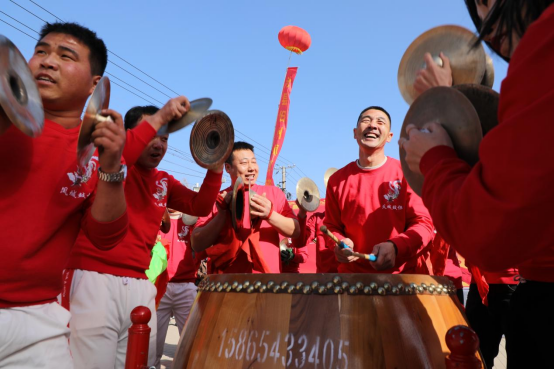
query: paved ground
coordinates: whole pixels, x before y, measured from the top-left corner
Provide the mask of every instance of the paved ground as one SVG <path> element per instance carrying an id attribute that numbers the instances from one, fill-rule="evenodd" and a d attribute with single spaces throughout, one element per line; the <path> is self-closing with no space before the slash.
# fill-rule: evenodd
<path id="1" fill-rule="evenodd" d="M 171 319 L 170 322 L 164 348 L 164 353 L 161 361 L 162 369 L 165 368 L 169 369 L 171 367 L 175 352 L 179 339 L 178 329 L 176 327 L 174 319 Z M 506 354 L 504 346 L 505 342 L 503 338 L 502 340 L 500 350 L 498 355 L 495 360 L 495 364 L 494 369 L 506 369 Z"/>

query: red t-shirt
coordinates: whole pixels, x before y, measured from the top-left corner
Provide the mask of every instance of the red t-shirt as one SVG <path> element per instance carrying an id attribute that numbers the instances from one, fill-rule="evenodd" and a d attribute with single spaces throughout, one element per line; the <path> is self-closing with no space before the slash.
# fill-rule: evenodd
<path id="1" fill-rule="evenodd" d="M 170 249 L 167 269 L 169 278 L 169 282 L 177 283 L 184 282 L 195 282 L 199 265 L 199 261 L 194 258 L 195 254 L 190 245 L 191 233 L 196 225 L 184 225 L 181 215 L 177 218 L 171 218 L 171 230 L 166 234 L 160 231 L 159 234 L 164 238 L 170 242 Z"/>
<path id="2" fill-rule="evenodd" d="M 62 289 L 62 272 L 66 265 L 70 250 L 82 225 L 84 232 L 97 247 L 108 248 L 114 247 L 127 231 L 127 213 L 113 222 L 103 223 L 95 221 L 89 212 L 97 182 L 97 157 L 90 161 L 84 178 L 77 175 L 77 158 L 76 151 L 79 128 L 66 129 L 53 121 L 45 120 L 43 134 L 36 138 L 27 137 L 13 125 L 0 137 L 0 220 L 1 227 L 0 242 L 4 256 L 0 260 L 0 308 L 33 305 L 54 302 Z"/>
<path id="3" fill-rule="evenodd" d="M 214 203 L 220 187 L 222 174 L 208 171 L 199 192 L 197 193 L 185 187 L 172 176 L 165 172 L 155 169 L 147 169 L 134 164 L 150 140 L 155 136 L 156 132 L 146 121 L 135 128 L 127 131 L 127 137 L 124 154 L 128 167 L 125 191 L 129 221 L 129 229 L 125 237 L 116 248 L 105 252 L 99 252 L 81 232 L 72 251 L 68 268 L 73 269 L 80 269 L 126 277 L 146 279 L 145 271 L 149 266 L 151 259 L 151 251 L 154 245 L 161 221 L 166 207 L 193 215 L 204 215 L 208 214 Z"/>
<path id="4" fill-rule="evenodd" d="M 408 185 L 403 175 L 399 160 L 388 157 L 386 163 L 377 169 L 361 169 L 355 161 L 334 173 L 328 181 L 324 224 L 340 239 L 349 238 L 353 241 L 355 251 L 367 254 L 371 253 L 375 245 L 390 240 L 397 246 L 398 250 L 395 266 L 388 270 L 376 271 L 367 260 L 360 260 L 350 263 L 339 263 L 338 271 L 342 273 L 414 273 L 422 250 L 432 240 L 434 227 L 428 212 L 421 200 Z"/>
<path id="5" fill-rule="evenodd" d="M 259 243 L 263 258 L 270 269 L 271 273 L 280 273 L 280 265 L 279 234 L 266 220 L 262 220 L 260 227 L 260 238 Z M 296 218 L 283 192 L 278 188 L 274 186 L 262 186 L 254 184 L 252 188 L 257 194 L 262 195 L 265 193 L 267 198 L 273 203 L 273 211 L 278 213 L 286 217 Z M 227 273 L 259 273 L 260 271 L 254 269 L 253 264 L 248 261 L 246 254 L 242 253 L 222 272 Z M 197 222 L 196 227 L 199 228 L 207 224 L 218 212 L 216 205 L 214 204 L 211 214 L 205 217 L 200 217 Z M 246 240 L 246 234 L 251 231 L 245 226 L 237 236 L 239 239 Z M 246 208 L 244 212 L 243 224 L 250 224 L 249 213 Z M 230 226 L 230 214 L 227 214 L 228 220 L 227 224 Z M 222 190 L 227 192 L 232 191 L 232 187 Z M 208 248 L 206 251 L 209 257 L 211 252 Z M 221 230 L 220 237 L 225 231 Z M 211 267 L 209 262 L 209 269 Z"/>
<path id="6" fill-rule="evenodd" d="M 456 152 L 451 148 L 442 145 L 431 149 L 422 157 L 420 168 L 425 177 L 423 188 L 423 198 L 433 217 L 437 228 L 448 242 L 470 263 L 483 270 L 494 271 L 517 267 L 522 277 L 530 280 L 554 282 L 554 219 L 552 215 L 554 172 L 554 161 L 552 157 L 552 138 L 554 134 L 554 74 L 551 69 L 554 64 L 554 5 L 551 5 L 526 31 L 511 59 L 507 75 L 502 84 L 498 112 L 499 124 L 484 137 L 479 148 L 479 161 L 473 168 L 457 157 Z"/>

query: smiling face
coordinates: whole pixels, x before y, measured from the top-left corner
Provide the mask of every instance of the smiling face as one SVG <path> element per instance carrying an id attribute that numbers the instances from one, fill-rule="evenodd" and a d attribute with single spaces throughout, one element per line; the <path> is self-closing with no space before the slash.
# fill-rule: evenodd
<path id="1" fill-rule="evenodd" d="M 101 76 L 92 76 L 89 57 L 90 49 L 76 38 L 70 35 L 62 33 L 49 33 L 37 43 L 34 54 L 29 61 L 29 67 L 36 81 L 42 100 L 45 109 L 61 111 L 70 110 L 82 110 L 88 97 L 93 91 Z"/>
<path id="2" fill-rule="evenodd" d="M 259 169 L 254 152 L 250 150 L 245 149 L 243 150 L 239 150 L 233 151 L 231 164 L 227 163 L 225 165 L 226 172 L 230 175 L 233 186 L 238 177 L 241 177 L 244 183 L 256 184 Z"/>
<path id="3" fill-rule="evenodd" d="M 489 43 L 494 50 L 505 58 L 510 58 L 518 45 L 520 39 L 515 30 L 509 35 L 507 31 L 504 30 L 498 31 L 499 22 L 497 21 L 491 28 L 490 32 L 484 37 L 484 40 Z M 482 23 L 487 19 L 497 0 L 490 0 L 486 1 L 480 0 L 475 0 L 477 13 Z M 510 49 L 510 36 L 512 41 L 512 46 Z"/>
<path id="4" fill-rule="evenodd" d="M 390 122 L 387 116 L 383 111 L 375 109 L 370 109 L 362 113 L 362 114 L 358 121 L 357 126 L 354 130 L 354 137 L 357 141 L 360 148 L 363 152 L 369 154 L 375 151 L 375 150 L 384 148 L 385 144 L 391 141 L 393 134 L 390 130 Z"/>

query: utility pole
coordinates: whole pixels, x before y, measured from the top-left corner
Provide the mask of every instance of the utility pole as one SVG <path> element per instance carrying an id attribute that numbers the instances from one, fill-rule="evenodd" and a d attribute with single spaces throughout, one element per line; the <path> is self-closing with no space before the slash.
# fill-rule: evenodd
<path id="1" fill-rule="evenodd" d="M 286 189 L 286 171 L 287 169 L 291 169 L 295 167 L 295 164 L 292 165 L 279 167 L 282 173 L 282 177 L 281 188 L 284 193 L 287 194 Z M 276 172 L 276 175 L 279 171 L 279 168 Z"/>

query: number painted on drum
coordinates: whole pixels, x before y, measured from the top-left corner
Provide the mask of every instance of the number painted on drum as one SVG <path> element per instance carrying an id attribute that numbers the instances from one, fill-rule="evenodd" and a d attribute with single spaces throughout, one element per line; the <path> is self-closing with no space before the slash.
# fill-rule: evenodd
<path id="1" fill-rule="evenodd" d="M 301 369 L 307 368 L 322 369 L 348 369 L 348 353 L 349 341 L 343 340 L 323 339 L 319 336 L 309 337 L 303 333 L 296 341 L 294 333 L 289 333 L 283 336 L 280 332 L 275 333 L 268 330 L 259 331 L 243 329 L 239 332 L 237 328 L 230 329 L 224 329 L 219 336 L 220 342 L 218 357 L 224 356 L 229 360 L 242 361 L 244 358 L 246 362 L 263 364 L 268 360 L 272 360 L 274 365 L 280 363 L 283 367 Z M 287 347 L 285 353 L 281 354 L 280 345 Z"/>

